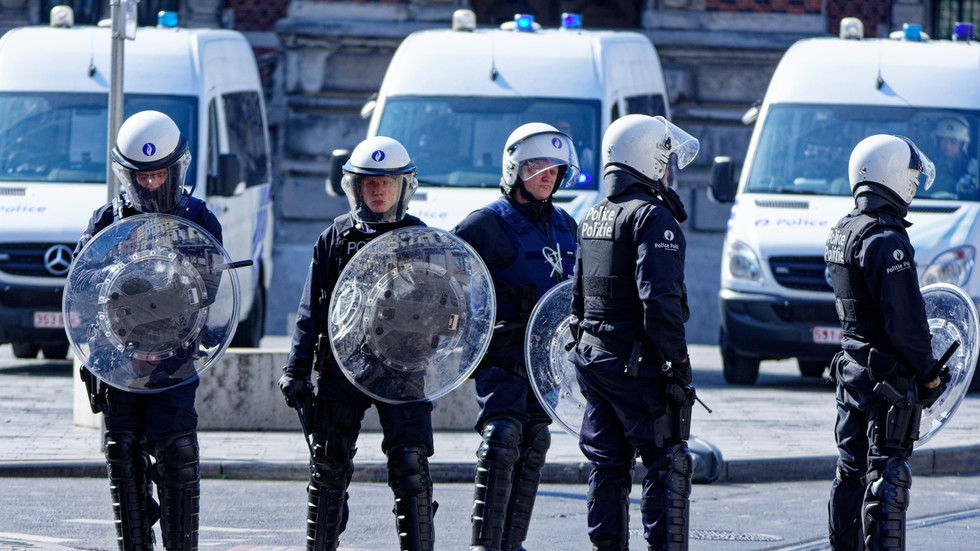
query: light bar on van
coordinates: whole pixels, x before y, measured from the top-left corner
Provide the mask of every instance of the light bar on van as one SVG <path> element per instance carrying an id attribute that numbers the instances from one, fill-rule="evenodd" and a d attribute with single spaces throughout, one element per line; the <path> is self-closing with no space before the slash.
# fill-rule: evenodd
<path id="1" fill-rule="evenodd" d="M 157 27 L 162 28 L 176 28 L 178 25 L 178 13 L 173 11 L 160 11 L 157 15 Z"/>
<path id="2" fill-rule="evenodd" d="M 577 13 L 562 13 L 561 18 L 561 29 L 582 29 L 582 15 Z"/>
<path id="3" fill-rule="evenodd" d="M 534 23 L 534 16 L 529 14 L 515 14 L 514 19 L 516 26 L 517 30 L 522 31 L 533 31 Z"/>
<path id="4" fill-rule="evenodd" d="M 905 40 L 916 41 L 922 41 L 922 26 L 918 24 L 914 24 L 904 23 L 903 26 L 903 37 Z"/>
<path id="5" fill-rule="evenodd" d="M 476 26 L 476 15 L 472 10 L 466 9 L 458 9 L 453 12 L 452 19 L 452 30 L 460 32 L 471 32 L 475 30 Z"/>
<path id="6" fill-rule="evenodd" d="M 852 39 L 861 40 L 864 36 L 864 27 L 863 23 L 859 18 L 853 17 L 845 17 L 840 21 L 839 38 L 844 39 Z"/>
<path id="7" fill-rule="evenodd" d="M 974 26 L 972 23 L 962 22 L 958 22 L 954 24 L 954 28 L 952 36 L 952 41 L 969 41 L 974 39 Z"/>

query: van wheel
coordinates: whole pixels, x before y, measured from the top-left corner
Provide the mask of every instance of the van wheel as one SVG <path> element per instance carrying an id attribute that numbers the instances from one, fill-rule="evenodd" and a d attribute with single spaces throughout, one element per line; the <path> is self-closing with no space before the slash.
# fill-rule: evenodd
<path id="1" fill-rule="evenodd" d="M 259 346 L 261 338 L 264 336 L 265 304 L 265 293 L 263 288 L 259 284 L 256 288 L 251 310 L 247 318 L 239 322 L 234 336 L 230 345 L 232 347 L 238 347 L 255 348 Z"/>
<path id="2" fill-rule="evenodd" d="M 12 345 L 14 356 L 21 359 L 32 359 L 36 358 L 40 348 L 39 346 L 31 342 L 13 342 Z"/>
<path id="3" fill-rule="evenodd" d="M 45 359 L 60 360 L 66 359 L 69 349 L 69 344 L 58 344 L 56 345 L 45 345 L 41 346 L 41 351 Z"/>
<path id="4" fill-rule="evenodd" d="M 822 360 L 802 360 L 798 359 L 798 366 L 800 372 L 803 377 L 821 377 L 829 362 Z"/>
<path id="5" fill-rule="evenodd" d="M 723 349 L 722 361 L 723 359 L 723 374 L 727 383 L 734 385 L 753 385 L 756 381 L 759 373 L 760 361 L 759 357 L 743 355 L 736 352 L 734 348 L 727 347 Z"/>

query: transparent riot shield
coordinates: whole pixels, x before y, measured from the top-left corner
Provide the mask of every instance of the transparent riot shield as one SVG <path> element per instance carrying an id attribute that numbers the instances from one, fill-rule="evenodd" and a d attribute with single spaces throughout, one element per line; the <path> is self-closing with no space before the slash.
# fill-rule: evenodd
<path id="1" fill-rule="evenodd" d="M 108 385 L 131 392 L 153 393 L 186 384 L 214 365 L 229 345 L 238 320 L 239 282 L 233 268 L 243 263 L 233 263 L 220 244 L 203 228 L 183 218 L 162 214 L 143 214 L 119 220 L 93 237 L 74 260 L 68 275 L 63 297 L 66 332 L 74 352 L 87 369 Z"/>
<path id="2" fill-rule="evenodd" d="M 436 400 L 463 383 L 478 365 L 490 342 L 495 315 L 495 296 L 489 272 L 479 255 L 463 240 L 443 230 L 425 227 L 410 227 L 391 231 L 374 239 L 355 255 L 342 272 L 331 296 L 328 334 L 334 358 L 347 378 L 359 389 L 373 398 L 390 403 Z"/>
<path id="3" fill-rule="evenodd" d="M 940 360 L 954 342 L 960 343 L 946 362 L 951 378 L 946 392 L 929 408 L 922 411 L 919 438 L 915 443 L 916 448 L 924 445 L 949 422 L 968 390 L 974 374 L 978 353 L 980 323 L 975 305 L 969 295 L 958 287 L 943 283 L 927 285 L 921 289 L 932 339 L 933 356 Z"/>
<path id="4" fill-rule="evenodd" d="M 567 359 L 568 352 L 566 346 L 574 340 L 569 327 L 571 320 L 572 280 L 567 280 L 553 287 L 539 300 L 532 313 L 527 327 L 525 353 L 526 366 L 533 391 L 541 404 L 552 418 L 570 433 L 578 435 L 584 414 L 585 400 L 579 389 L 574 367 Z"/>

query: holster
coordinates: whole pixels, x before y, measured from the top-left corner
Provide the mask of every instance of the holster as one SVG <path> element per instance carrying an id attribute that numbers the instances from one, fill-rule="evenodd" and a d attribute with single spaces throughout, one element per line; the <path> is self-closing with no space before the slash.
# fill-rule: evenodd
<path id="1" fill-rule="evenodd" d="M 670 384 L 665 387 L 666 401 L 666 406 L 664 415 L 654 421 L 655 444 L 658 448 L 662 448 L 669 444 L 688 440 L 690 436 L 691 416 L 697 390 L 692 386 L 683 387 L 675 384 Z"/>
<path id="2" fill-rule="evenodd" d="M 319 372 L 325 369 L 327 360 L 330 356 L 331 352 L 329 337 L 327 334 L 322 333 L 318 335 L 316 347 L 314 354 L 313 370 Z"/>
<path id="3" fill-rule="evenodd" d="M 872 381 L 879 383 L 893 380 L 900 372 L 900 365 L 899 357 L 895 355 L 883 352 L 875 348 L 871 348 L 868 353 L 867 360 L 867 366 Z"/>
<path id="4" fill-rule="evenodd" d="M 875 445 L 879 447 L 906 449 L 910 448 L 919 435 L 922 406 L 919 402 L 917 395 L 917 385 L 912 377 L 900 377 L 890 382 L 878 382 L 873 390 L 887 402 L 887 408 L 881 407 L 875 418 L 875 426 L 873 430 L 873 440 Z"/>
<path id="5" fill-rule="evenodd" d="M 89 399 L 90 407 L 93 413 L 107 413 L 109 409 L 107 394 L 107 387 L 86 368 L 82 366 L 79 371 L 79 375 L 85 386 Z"/>

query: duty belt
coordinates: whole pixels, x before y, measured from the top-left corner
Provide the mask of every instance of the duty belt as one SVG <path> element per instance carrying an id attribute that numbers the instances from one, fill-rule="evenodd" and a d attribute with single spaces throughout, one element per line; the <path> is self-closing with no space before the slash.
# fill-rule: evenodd
<path id="1" fill-rule="evenodd" d="M 618 356 L 628 357 L 631 353 L 633 344 L 631 342 L 627 342 L 601 338 L 587 331 L 583 331 L 580 337 L 579 342 L 583 344 L 604 349 Z"/>

